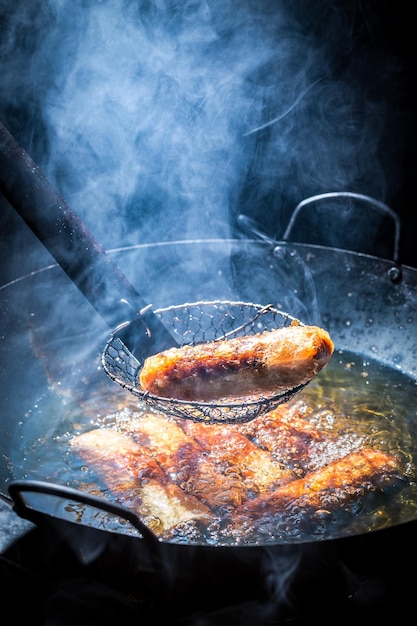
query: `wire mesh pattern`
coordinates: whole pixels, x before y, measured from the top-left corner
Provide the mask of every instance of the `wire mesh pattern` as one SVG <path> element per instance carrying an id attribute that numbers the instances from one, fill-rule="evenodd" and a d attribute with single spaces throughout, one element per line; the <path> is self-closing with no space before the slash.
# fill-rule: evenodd
<path id="1" fill-rule="evenodd" d="M 305 386 L 304 384 L 275 395 L 243 398 L 229 402 L 193 402 L 155 396 L 141 389 L 138 383 L 138 378 L 142 365 L 138 358 L 131 353 L 115 331 L 107 343 L 102 355 L 102 363 L 105 371 L 112 380 L 131 393 L 138 397 L 152 409 L 170 415 L 195 421 L 211 423 L 241 423 L 250 421 L 289 400 Z M 269 305 L 264 306 L 259 304 L 218 300 L 214 301 L 189 303 L 156 310 L 154 312 L 169 329 L 177 341 L 179 347 L 212 341 L 227 339 L 269 331 L 290 325 L 296 318 Z"/>

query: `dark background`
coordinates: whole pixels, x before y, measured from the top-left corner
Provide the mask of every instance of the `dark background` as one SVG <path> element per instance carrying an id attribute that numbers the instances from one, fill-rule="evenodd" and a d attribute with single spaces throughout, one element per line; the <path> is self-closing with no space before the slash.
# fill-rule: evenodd
<path id="1" fill-rule="evenodd" d="M 240 145 L 241 157 L 236 173 L 225 220 L 204 215 L 200 229 L 187 229 L 188 206 L 178 203 L 174 189 L 165 189 L 159 178 L 152 186 L 145 177 L 139 180 L 136 191 L 129 200 L 118 204 L 120 216 L 129 219 L 131 206 L 140 207 L 126 229 L 113 228 L 106 218 L 107 207 L 95 218 L 98 203 L 89 203 L 88 192 L 80 199 L 76 170 L 83 172 L 88 164 L 81 159 L 74 164 L 70 157 L 74 146 L 65 146 L 56 152 L 44 105 L 59 86 L 65 68 L 52 52 L 39 62 L 37 54 L 45 37 L 57 27 L 53 4 L 42 0 L 0 0 L 0 118 L 20 143 L 47 172 L 52 182 L 100 238 L 106 247 L 128 245 L 137 241 L 154 241 L 192 236 L 240 234 L 236 220 L 240 212 L 250 216 L 268 236 L 278 239 L 282 236 L 294 207 L 306 197 L 333 191 L 350 191 L 369 195 L 391 207 L 401 218 L 400 261 L 417 268 L 416 223 L 417 128 L 415 22 L 413 3 L 390 0 L 333 0 L 293 1 L 284 3 L 293 18 L 294 40 L 317 44 L 325 60 L 326 71 L 300 101 L 301 116 L 294 119 L 290 112 L 280 124 L 268 125 L 243 139 Z M 53 261 L 20 218 L 0 195 L 0 286 Z M 391 255 L 392 223 L 381 229 L 377 222 L 374 230 L 368 228 L 368 213 L 360 212 L 355 223 L 330 228 L 326 220 L 313 229 L 305 225 L 298 234 L 303 238 L 343 245 L 344 240 L 361 248 L 369 245 L 382 255 Z M 4 598 L 21 614 L 28 612 L 32 623 L 36 623 L 38 605 L 43 609 L 45 590 L 42 578 L 26 581 L 24 570 L 8 575 L 9 567 L 0 572 Z M 382 600 L 376 595 L 379 612 L 372 610 L 371 617 L 382 616 L 385 606 L 397 612 L 408 606 L 413 579 L 404 586 L 402 571 L 404 553 L 411 544 L 405 528 L 403 545 L 392 552 L 399 555 L 391 568 L 390 585 Z M 266 101 L 260 117 L 266 121 L 274 119 L 274 75 L 277 70 L 273 55 L 270 62 L 260 66 L 247 81 L 261 90 Z M 56 605 L 56 610 L 72 619 L 72 611 L 77 612 L 79 599 L 91 591 L 82 579 L 83 588 L 70 589 Z M 175 14 L 198 3 L 160 0 L 159 21 L 168 25 Z M 281 3 L 270 0 L 236 0 L 236 7 L 260 5 L 264 14 L 275 20 L 274 8 Z M 362 590 L 362 594 L 377 592 L 379 558 L 387 571 L 385 550 L 379 550 L 377 559 L 369 565 L 376 574 Z M 209 0 L 206 5 L 213 10 L 213 18 L 221 41 L 227 42 L 231 36 Z M 88 15 L 92 5 L 110 5 L 105 1 L 73 0 L 72 4 Z M 152 2 L 120 2 L 128 10 L 137 5 L 139 13 L 145 14 Z M 321 107 L 317 107 L 318 98 L 335 84 L 340 85 L 340 101 L 335 89 Z M 74 28 L 74 37 L 80 36 L 81 22 L 73 23 L 68 15 L 69 29 Z M 28 588 L 32 589 L 33 604 L 24 598 L 25 607 L 18 605 Z M 332 570 L 326 583 L 332 592 L 338 581 Z M 283 128 L 288 134 L 289 144 L 281 147 L 280 138 Z M 208 184 L 215 188 L 219 181 L 209 171 Z M 115 602 L 117 616 L 125 617 L 124 607 Z M 173 210 L 165 221 L 164 207 L 172 202 Z M 112 613 L 100 617 L 100 623 L 111 623 Z M 105 612 L 113 597 L 111 593 L 103 603 Z M 314 588 L 306 594 L 315 603 Z M 103 138 L 110 129 L 102 123 Z"/>

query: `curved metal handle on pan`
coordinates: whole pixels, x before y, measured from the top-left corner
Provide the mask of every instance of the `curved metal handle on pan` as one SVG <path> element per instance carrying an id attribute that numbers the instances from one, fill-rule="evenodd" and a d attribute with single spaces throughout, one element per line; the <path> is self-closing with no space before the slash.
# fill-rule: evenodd
<path id="1" fill-rule="evenodd" d="M 52 255 L 61 267 L 112 329 L 126 322 L 140 322 L 132 324 L 127 324 L 123 330 L 123 341 L 134 354 L 139 347 L 141 356 L 145 357 L 154 352 L 174 346 L 176 342 L 170 332 L 153 313 L 150 306 L 135 289 L 78 217 L 48 181 L 40 169 L 0 121 L 0 191 L 11 205 Z"/>
<path id="2" fill-rule="evenodd" d="M 394 264 L 388 272 L 390 280 L 394 283 L 399 281 L 402 276 L 402 272 L 399 261 L 400 225 L 400 218 L 392 209 L 382 202 L 366 195 L 353 192 L 341 191 L 343 192 L 331 192 L 317 195 L 306 198 L 297 205 L 291 215 L 290 219 L 282 237 L 281 241 L 286 243 L 291 241 L 290 238 L 295 225 L 300 216 L 301 212 L 307 207 L 311 205 L 322 201 L 347 198 L 366 203 L 371 207 L 391 218 L 394 224 L 393 251 L 392 260 Z M 254 235 L 262 241 L 275 245 L 280 243 L 261 230 L 255 220 L 244 214 L 240 214 L 237 218 L 237 222 L 242 231 L 252 236 Z"/>
<path id="3" fill-rule="evenodd" d="M 301 201 L 294 209 L 282 238 L 283 241 L 289 241 L 291 233 L 298 218 L 302 210 L 309 205 L 327 200 L 342 199 L 348 198 L 357 201 L 366 203 L 372 208 L 390 217 L 394 223 L 394 236 L 393 255 L 392 260 L 398 264 L 399 254 L 400 230 L 400 218 L 393 210 L 384 203 L 367 195 L 361 194 L 354 192 L 342 191 L 340 192 L 329 192 L 308 197 Z"/>
<path id="4" fill-rule="evenodd" d="M 8 486 L 8 491 L 13 503 L 13 510 L 22 518 L 37 524 L 40 519 L 44 519 L 45 516 L 54 517 L 50 512 L 46 513 L 27 503 L 24 496 L 25 493 L 33 493 L 60 498 L 66 501 L 73 501 L 116 516 L 130 522 L 132 525 L 148 543 L 157 545 L 160 541 L 149 528 L 143 524 L 136 514 L 129 510 L 108 500 L 68 487 L 42 481 L 30 480 L 18 480 L 11 482 Z"/>

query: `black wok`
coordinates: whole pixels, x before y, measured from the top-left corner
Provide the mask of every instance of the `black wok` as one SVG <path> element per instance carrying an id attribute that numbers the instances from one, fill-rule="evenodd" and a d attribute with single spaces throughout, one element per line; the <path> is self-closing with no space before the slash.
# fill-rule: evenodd
<path id="1" fill-rule="evenodd" d="M 218 596 L 219 605 L 253 595 L 271 608 L 303 601 L 311 613 L 338 597 L 347 608 L 363 603 L 370 587 L 384 599 L 383 589 L 389 584 L 394 598 L 410 587 L 401 573 L 407 560 L 414 557 L 414 517 L 375 532 L 292 545 L 283 544 L 239 546 L 178 545 L 156 540 L 129 511 L 124 515 L 135 528 L 127 534 L 103 527 L 97 529 L 83 512 L 83 496 L 64 490 L 71 482 L 61 443 L 75 429 L 83 407 L 102 412 L 102 389 L 110 384 L 100 367 L 101 353 L 109 328 L 58 265 L 43 252 L 45 264 L 38 262 L 37 271 L 0 287 L 1 309 L 0 446 L 0 486 L 3 499 L 20 515 L 36 523 L 48 548 L 39 555 L 55 553 L 57 560 L 74 558 L 101 577 L 117 575 L 120 586 L 144 589 L 152 581 L 171 600 L 197 602 Z M 328 329 L 338 350 L 352 350 L 402 372 L 413 381 L 417 379 L 417 270 L 374 256 L 316 245 L 248 239 L 170 242 L 137 246 L 110 252 L 121 269 L 146 300 L 160 306 L 200 299 L 246 300 L 274 304 L 307 322 L 320 323 Z M 112 387 L 111 394 L 122 404 L 127 401 L 123 390 Z M 410 431 L 415 430 L 417 402 L 407 424 Z M 74 417 L 68 411 L 68 405 L 82 407 Z M 101 497 L 96 503 L 105 510 L 112 507 Z M 112 512 L 121 517 L 125 512 L 116 506 Z M 31 238 L 29 248 L 38 245 Z"/>

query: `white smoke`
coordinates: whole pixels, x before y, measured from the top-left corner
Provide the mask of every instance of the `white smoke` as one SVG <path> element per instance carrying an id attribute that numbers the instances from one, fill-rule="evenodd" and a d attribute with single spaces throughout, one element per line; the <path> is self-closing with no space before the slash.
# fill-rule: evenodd
<path id="1" fill-rule="evenodd" d="M 361 3 L 346 3 L 341 0 L 290 3 L 280 0 L 72 0 L 21 1 L 6 9 L 0 52 L 3 86 L 0 108 L 5 123 L 22 134 L 27 149 L 44 168 L 49 178 L 105 248 L 162 240 L 227 237 L 233 234 L 234 218 L 242 211 L 258 217 L 279 237 L 292 208 L 307 195 L 345 189 L 384 199 L 388 176 L 395 178 L 395 149 L 391 143 L 385 171 L 379 157 L 381 136 L 387 124 L 387 102 L 380 85 L 389 84 L 396 67 L 383 48 L 355 47 L 355 36 L 372 37 L 372 28 L 378 29 L 378 17 L 375 13 L 375 28 Z"/>
<path id="2" fill-rule="evenodd" d="M 55 84 L 48 91 L 43 110 L 48 126 L 51 147 L 48 174 L 63 186 L 64 196 L 107 245 L 113 244 L 115 235 L 126 243 L 139 243 L 141 238 L 162 240 L 174 237 L 227 237 L 229 233 L 229 207 L 242 182 L 248 157 L 244 150 L 243 136 L 251 122 L 258 123 L 258 86 L 247 81 L 273 54 L 271 35 L 265 27 L 265 17 L 256 9 L 234 2 L 123 2 L 83 3 L 63 1 L 53 3 L 55 20 L 36 55 L 42 64 L 50 62 Z"/>

